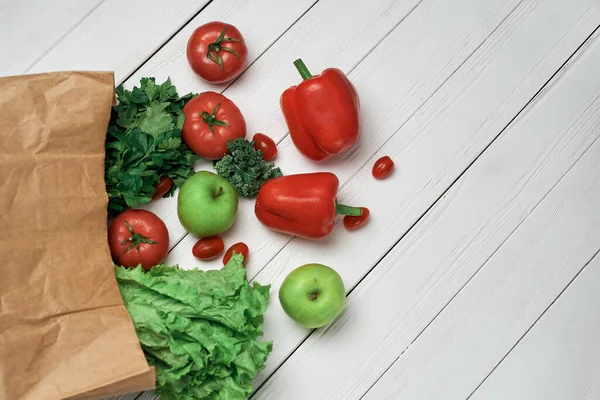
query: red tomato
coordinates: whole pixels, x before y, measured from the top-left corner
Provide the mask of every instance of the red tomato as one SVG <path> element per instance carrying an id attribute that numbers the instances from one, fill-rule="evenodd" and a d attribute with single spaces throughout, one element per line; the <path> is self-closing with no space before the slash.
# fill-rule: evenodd
<path id="1" fill-rule="evenodd" d="M 144 269 L 148 270 L 152 267 L 159 264 L 166 258 L 169 247 L 169 237 L 167 228 L 163 221 L 155 214 L 146 210 L 140 210 L 127 210 L 117 216 L 113 221 L 108 232 L 108 240 L 111 254 L 115 262 L 119 265 L 127 267 L 134 267 L 141 264 Z"/>
<path id="2" fill-rule="evenodd" d="M 379 179 L 383 179 L 390 175 L 394 167 L 394 163 L 392 159 L 388 156 L 383 156 L 375 162 L 372 170 L 372 174 L 374 178 Z"/>
<path id="3" fill-rule="evenodd" d="M 216 92 L 208 91 L 201 94 L 189 101 L 183 108 L 185 120 L 182 130 L 182 139 L 189 148 L 201 157 L 210 160 L 219 160 L 227 153 L 227 141 L 246 137 L 246 122 L 238 107 L 230 100 Z"/>
<path id="4" fill-rule="evenodd" d="M 347 215 L 343 217 L 343 222 L 346 229 L 351 231 L 359 228 L 365 224 L 368 220 L 370 216 L 370 210 L 365 207 L 361 207 L 362 212 L 362 216 L 351 216 Z"/>
<path id="5" fill-rule="evenodd" d="M 170 178 L 165 176 L 161 178 L 159 182 L 156 186 L 155 188 L 156 192 L 152 198 L 152 200 L 155 200 L 165 195 L 170 189 L 173 183 L 171 179 Z"/>
<path id="6" fill-rule="evenodd" d="M 274 159 L 277 154 L 277 148 L 275 142 L 269 137 L 261 133 L 256 133 L 253 137 L 254 144 L 254 148 L 261 151 L 263 155 L 263 159 L 267 161 Z"/>
<path id="7" fill-rule="evenodd" d="M 221 237 L 217 236 L 212 236 L 203 238 L 197 241 L 193 247 L 192 252 L 195 257 L 201 260 L 210 260 L 216 258 L 219 254 L 223 252 L 224 248 L 224 243 Z"/>
<path id="8" fill-rule="evenodd" d="M 249 251 L 248 247 L 245 243 L 241 242 L 238 242 L 230 247 L 226 252 L 223 258 L 223 264 L 225 265 L 228 263 L 232 256 L 234 251 L 238 254 L 242 254 L 243 258 L 244 258 L 243 263 L 243 265 L 246 265 L 248 257 Z"/>
<path id="9" fill-rule="evenodd" d="M 193 71 L 203 79 L 211 83 L 223 83 L 232 80 L 241 74 L 247 61 L 248 52 L 246 43 L 239 30 L 234 26 L 223 23 L 224 22 L 213 21 L 197 28 L 193 33 L 188 41 L 186 54 L 189 63 Z"/>

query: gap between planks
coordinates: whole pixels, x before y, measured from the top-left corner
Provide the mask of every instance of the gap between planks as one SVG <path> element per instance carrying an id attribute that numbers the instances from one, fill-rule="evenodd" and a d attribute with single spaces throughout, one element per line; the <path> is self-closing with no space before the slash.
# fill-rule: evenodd
<path id="1" fill-rule="evenodd" d="M 61 10 L 43 0 L 28 0 L 27 2 L 14 0 L 4 1 L 0 6 L 0 76 L 8 76 L 22 74 L 26 72 L 42 55 L 47 53 L 62 40 L 78 25 L 106 0 L 68 0 L 63 2 Z M 53 18 L 49 18 L 49 14 L 54 14 Z M 23 24 L 23 20 L 27 20 L 27 25 Z M 31 10 L 37 10 L 33 14 Z M 58 19 L 61 23 L 57 24 Z"/>
<path id="2" fill-rule="evenodd" d="M 101 0 L 86 13 L 76 22 L 62 35 L 54 42 L 53 42 L 49 48 L 44 51 L 29 65 L 22 71 L 22 74 L 26 74 L 34 68 L 36 64 L 42 60 L 46 56 L 64 40 L 88 18 L 107 0 Z M 48 18 L 45 15 L 44 18 Z"/>
<path id="3" fill-rule="evenodd" d="M 600 311 L 598 301 L 590 301 L 597 293 L 597 288 L 600 283 L 600 250 L 573 279 L 567 287 L 507 356 L 495 369 L 496 373 L 484 381 L 470 398 L 477 399 L 499 399 L 525 400 L 536 398 L 547 400 L 558 400 L 569 398 L 592 400 L 600 397 L 600 359 L 598 338 L 600 334 L 597 316 Z M 555 346 L 557 341 L 569 344 L 568 348 Z M 551 390 L 545 382 L 553 382 Z M 563 323 L 565 319 L 569 320 L 568 324 Z M 573 392 L 578 392 L 574 397 Z"/>
<path id="4" fill-rule="evenodd" d="M 103 0 L 98 6 L 75 25 L 70 28 L 69 32 L 40 57 L 27 69 L 27 73 L 39 73 L 63 70 L 76 70 L 113 71 L 117 82 L 146 60 L 176 32 L 203 9 L 211 1 L 175 0 L 132 0 L 125 2 L 114 0 Z M 140 17 L 132 18 L 132 14 Z M 139 10 L 144 10 L 142 15 Z"/>

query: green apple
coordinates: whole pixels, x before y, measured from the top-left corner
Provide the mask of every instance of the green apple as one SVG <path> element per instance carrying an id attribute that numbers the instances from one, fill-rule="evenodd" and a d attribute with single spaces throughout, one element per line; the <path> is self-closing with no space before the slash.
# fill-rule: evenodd
<path id="1" fill-rule="evenodd" d="M 279 299 L 283 309 L 288 316 L 298 323 L 306 328 L 320 328 L 332 322 L 341 312 L 345 303 L 345 290 L 343 282 L 339 274 L 333 269 L 325 265 L 312 263 L 304 265 L 294 270 L 286 277 L 279 290 Z"/>
<path id="2" fill-rule="evenodd" d="M 177 211 L 180 222 L 189 233 L 199 237 L 205 237 L 217 235 L 229 229 L 235 221 L 238 207 L 238 195 L 233 186 L 224 178 L 209 171 L 199 171 L 186 180 L 180 189 L 177 201 Z"/>

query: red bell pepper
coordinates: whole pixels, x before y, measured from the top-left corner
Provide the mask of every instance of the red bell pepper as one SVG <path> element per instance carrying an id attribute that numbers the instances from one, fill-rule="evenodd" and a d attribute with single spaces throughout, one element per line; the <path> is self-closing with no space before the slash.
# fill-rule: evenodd
<path id="1" fill-rule="evenodd" d="M 352 207 L 336 203 L 336 199 L 339 181 L 336 175 L 328 172 L 320 172 L 283 176 L 270 179 L 263 184 L 258 193 L 255 205 L 255 214 L 261 223 L 273 230 L 309 239 L 319 239 L 327 236 L 332 232 L 334 225 L 334 220 L 337 214 L 358 216 L 362 215 L 362 209 L 358 207 Z"/>
<path id="2" fill-rule="evenodd" d="M 298 150 L 305 156 L 314 161 L 322 161 L 351 147 L 357 142 L 360 134 L 360 106 L 359 99 L 356 89 L 340 69 L 333 68 L 325 69 L 322 74 L 313 77 L 308 70 L 302 60 L 298 59 L 294 63 L 304 81 L 285 90 L 281 96 L 280 103 L 292 140 Z"/>

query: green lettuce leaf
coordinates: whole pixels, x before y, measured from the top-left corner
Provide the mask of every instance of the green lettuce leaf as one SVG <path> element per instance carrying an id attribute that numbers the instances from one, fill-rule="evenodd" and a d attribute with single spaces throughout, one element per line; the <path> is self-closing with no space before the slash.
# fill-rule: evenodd
<path id="1" fill-rule="evenodd" d="M 228 400 L 247 399 L 252 391 L 252 381 L 263 367 L 272 349 L 272 342 L 262 342 L 256 339 L 262 335 L 263 316 L 268 306 L 270 285 L 248 284 L 242 256 L 235 253 L 228 264 L 220 270 L 183 270 L 176 266 L 159 265 L 146 272 L 140 266 L 130 269 L 117 266 L 115 272 L 124 303 L 134 323 L 137 335 L 149 363 L 155 366 L 157 381 L 156 393 L 164 400 L 190 400 L 195 399 Z"/>

